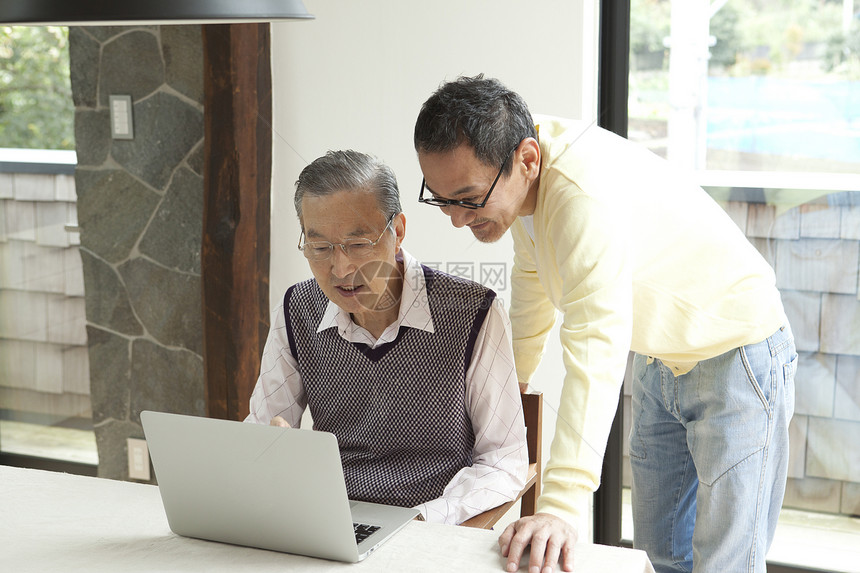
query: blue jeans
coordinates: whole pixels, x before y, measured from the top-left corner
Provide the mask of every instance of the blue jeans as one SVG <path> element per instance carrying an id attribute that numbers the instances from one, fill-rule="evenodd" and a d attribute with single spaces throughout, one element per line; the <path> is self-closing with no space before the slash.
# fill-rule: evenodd
<path id="1" fill-rule="evenodd" d="M 772 540 L 784 494 L 788 461 L 788 426 L 794 410 L 794 377 L 798 359 L 790 328 L 786 326 L 762 342 L 740 348 L 702 362 L 685 375 L 675 377 L 665 364 L 636 354 L 633 365 L 632 425 L 629 439 L 632 474 L 632 497 L 635 547 L 646 551 L 658 573 L 681 571 L 712 572 L 764 572 L 766 552 Z"/>

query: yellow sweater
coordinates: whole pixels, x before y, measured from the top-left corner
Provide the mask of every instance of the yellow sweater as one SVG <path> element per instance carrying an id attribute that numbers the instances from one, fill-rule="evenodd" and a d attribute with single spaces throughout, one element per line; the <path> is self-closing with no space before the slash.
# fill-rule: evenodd
<path id="1" fill-rule="evenodd" d="M 664 361 L 678 376 L 691 370 L 698 361 L 718 356 L 734 348 L 764 340 L 786 322 L 772 269 L 718 204 L 693 182 L 691 175 L 680 172 L 649 151 L 592 124 L 537 116 L 542 164 L 532 235 L 520 217 L 511 228 L 515 250 L 510 314 L 517 371 L 520 382 L 529 382 L 542 357 L 548 335 L 555 323 L 558 310 L 562 315 L 561 338 L 565 375 L 556 428 L 537 509 L 576 522 L 598 485 L 604 449 L 616 408 L 629 350 Z"/>

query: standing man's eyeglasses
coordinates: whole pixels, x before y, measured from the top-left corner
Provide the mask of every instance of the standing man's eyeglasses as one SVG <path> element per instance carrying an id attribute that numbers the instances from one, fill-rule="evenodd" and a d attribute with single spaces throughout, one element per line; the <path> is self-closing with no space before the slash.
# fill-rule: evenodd
<path id="1" fill-rule="evenodd" d="M 332 255 L 335 246 L 339 246 L 347 256 L 352 259 L 358 259 L 368 257 L 387 231 L 397 214 L 390 216 L 387 224 L 380 234 L 376 241 L 372 241 L 366 238 L 358 238 L 349 240 L 345 243 L 333 243 L 326 241 L 301 242 L 304 237 L 304 230 L 301 234 L 298 249 L 301 250 L 306 258 L 313 261 L 320 261 L 329 259 Z"/>
<path id="2" fill-rule="evenodd" d="M 419 196 L 419 203 L 440 207 L 455 206 L 470 209 L 474 209 L 483 208 L 487 203 L 508 161 L 519 145 L 519 141 L 508 154 L 503 162 L 497 175 L 484 198 L 480 203 L 475 203 L 468 201 L 464 201 L 438 198 L 434 196 L 424 198 L 424 193 L 426 186 L 426 180 L 422 178 L 422 184 Z"/>

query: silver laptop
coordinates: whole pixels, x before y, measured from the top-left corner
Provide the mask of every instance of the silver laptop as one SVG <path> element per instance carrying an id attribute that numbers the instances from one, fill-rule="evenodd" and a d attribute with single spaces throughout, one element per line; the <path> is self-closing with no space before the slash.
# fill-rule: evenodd
<path id="1" fill-rule="evenodd" d="M 347 562 L 359 562 L 416 516 L 418 510 L 348 500 L 337 442 L 333 434 L 311 430 L 293 429 L 149 411 L 143 411 L 141 419 L 170 529 L 179 535 Z"/>

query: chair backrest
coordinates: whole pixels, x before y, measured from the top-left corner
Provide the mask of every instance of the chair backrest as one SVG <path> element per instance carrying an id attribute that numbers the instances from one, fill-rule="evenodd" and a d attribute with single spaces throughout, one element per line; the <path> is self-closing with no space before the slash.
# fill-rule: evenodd
<path id="1" fill-rule="evenodd" d="M 542 393 L 526 389 L 525 391 L 521 391 L 521 396 L 523 408 L 524 420 L 527 432 L 527 443 L 529 458 L 529 463 L 535 463 L 540 464 L 541 459 L 542 435 L 542 420 L 543 398 Z"/>
<path id="2" fill-rule="evenodd" d="M 535 514 L 537 498 L 541 491 L 542 451 L 542 422 L 543 396 L 541 392 L 533 391 L 521 386 L 521 396 L 523 407 L 524 421 L 527 433 L 527 444 L 530 468 L 529 479 L 522 494 L 521 509 L 521 517 Z M 536 470 L 532 473 L 532 467 Z"/>

